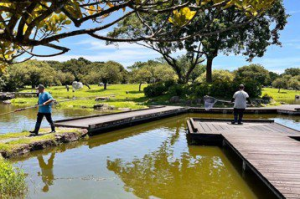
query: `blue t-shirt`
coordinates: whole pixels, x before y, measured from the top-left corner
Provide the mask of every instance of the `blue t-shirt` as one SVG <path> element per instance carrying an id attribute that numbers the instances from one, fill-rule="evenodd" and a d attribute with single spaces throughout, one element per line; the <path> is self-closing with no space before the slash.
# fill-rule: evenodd
<path id="1" fill-rule="evenodd" d="M 53 99 L 53 98 L 50 93 L 46 92 L 42 92 L 44 93 L 40 93 L 39 96 L 38 104 L 41 105 L 45 102 L 51 99 Z M 51 113 L 52 111 L 52 107 L 51 109 L 52 103 L 49 104 L 44 106 L 39 106 L 39 112 L 42 113 Z"/>

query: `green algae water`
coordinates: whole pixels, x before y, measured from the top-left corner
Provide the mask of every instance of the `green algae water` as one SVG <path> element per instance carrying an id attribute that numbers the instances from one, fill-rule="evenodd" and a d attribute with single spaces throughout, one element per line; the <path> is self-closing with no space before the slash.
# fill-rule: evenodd
<path id="1" fill-rule="evenodd" d="M 213 115 L 187 114 L 139 125 L 102 134 L 81 142 L 66 144 L 59 147 L 31 153 L 29 156 L 11 160 L 15 165 L 22 168 L 28 174 L 27 181 L 29 188 L 28 198 L 70 198 L 74 199 L 85 198 L 159 198 L 180 199 L 189 198 L 231 198 L 250 198 L 271 198 L 265 189 L 260 189 L 260 185 L 249 181 L 251 177 L 240 172 L 241 165 L 229 158 L 221 147 L 195 146 L 188 145 L 186 137 L 186 120 L 190 117 L 230 117 L 230 115 Z M 298 124 L 298 119 L 283 118 L 293 124 Z M 246 115 L 252 117 L 256 115 Z"/>
<path id="2" fill-rule="evenodd" d="M 28 193 L 27 198 L 58 198 L 71 199 L 92 198 L 116 199 L 137 198 L 165 198 L 173 199 L 196 198 L 205 199 L 234 198 L 238 199 L 243 198 L 273 198 L 260 183 L 254 180 L 252 175 L 243 173 L 241 164 L 236 160 L 225 150 L 219 147 L 199 146 L 188 145 L 186 137 L 186 120 L 191 117 L 214 118 L 228 118 L 233 116 L 224 114 L 187 114 L 168 118 L 94 136 L 87 140 L 68 144 L 64 144 L 59 147 L 34 152 L 26 156 L 10 160 L 14 165 L 22 168 L 27 175 Z M 24 125 L 28 129 L 35 122 L 36 110 L 32 109 L 0 119 L 0 133 L 15 132 Z M 246 115 L 245 118 L 266 119 L 275 119 L 275 121 L 293 128 L 299 129 L 299 116 L 295 117 L 279 115 Z M 60 110 L 54 112 L 54 118 L 58 119 L 93 114 L 97 112 L 81 110 Z M 0 105 L 0 111 L 8 111 L 3 109 Z"/>
<path id="3" fill-rule="evenodd" d="M 36 120 L 37 114 L 37 109 L 33 108 L 34 109 L 23 110 L 25 111 L 18 112 L 11 114 L 0 116 L 0 134 L 2 134 L 10 132 L 20 132 L 24 130 L 31 130 L 34 128 Z M 56 109 L 54 106 L 53 111 L 53 120 L 57 120 L 62 119 L 75 117 L 84 116 L 95 114 L 101 114 L 101 112 L 100 111 L 96 111 L 81 109 Z M 23 107 L 2 104 L 0 100 L 0 114 L 7 113 Z M 44 117 L 43 123 L 42 121 L 42 126 L 49 126 L 49 125 Z"/>

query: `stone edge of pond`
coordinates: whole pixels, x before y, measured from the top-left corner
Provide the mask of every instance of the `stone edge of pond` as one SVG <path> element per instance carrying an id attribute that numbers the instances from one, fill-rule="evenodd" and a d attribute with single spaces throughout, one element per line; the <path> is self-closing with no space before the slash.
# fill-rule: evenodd
<path id="1" fill-rule="evenodd" d="M 6 159 L 23 156 L 24 155 L 34 151 L 46 149 L 47 148 L 59 146 L 59 145 L 78 141 L 85 139 L 88 135 L 88 131 L 85 129 L 77 129 L 73 128 L 72 127 L 71 132 L 69 128 L 63 128 L 68 132 L 63 132 L 63 129 L 61 132 L 53 134 L 55 138 L 49 139 L 51 138 L 46 138 L 45 140 L 41 140 L 35 141 L 31 143 L 25 144 L 21 144 L 11 150 L 1 150 L 0 153 L 0 158 Z M 50 134 L 45 134 L 48 135 Z M 40 135 L 43 136 L 45 135 Z"/>

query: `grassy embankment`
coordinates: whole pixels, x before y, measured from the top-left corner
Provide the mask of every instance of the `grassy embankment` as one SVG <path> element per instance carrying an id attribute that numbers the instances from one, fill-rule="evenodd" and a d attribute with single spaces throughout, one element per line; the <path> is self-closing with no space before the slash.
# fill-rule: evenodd
<path id="1" fill-rule="evenodd" d="M 59 137 L 67 136 L 67 138 L 70 134 L 74 134 L 72 142 L 76 137 L 80 138 L 83 136 L 83 132 L 79 129 L 75 129 L 57 128 L 57 133 L 53 133 L 49 134 L 50 129 L 41 129 L 40 133 L 42 136 L 29 137 L 30 133 L 26 131 L 19 133 L 9 133 L 0 135 L 0 198 L 25 198 L 27 192 L 26 175 L 21 169 L 13 167 L 13 165 L 7 161 L 3 159 L 2 155 L 4 154 L 9 157 L 14 156 L 22 155 L 26 149 L 28 152 L 34 149 L 31 148 L 39 149 L 45 147 L 52 146 L 56 146 L 62 142 L 59 139 Z"/>
<path id="2" fill-rule="evenodd" d="M 83 134 L 81 133 L 83 132 L 78 129 L 64 128 L 57 128 L 55 133 L 49 133 L 51 129 L 41 129 L 39 133 L 40 136 L 35 136 L 29 137 L 30 133 L 28 131 L 24 131 L 20 133 L 11 133 L 1 134 L 0 137 L 0 154 L 5 153 L 9 155 L 20 149 L 26 145 L 28 145 L 42 141 L 55 141 L 57 140 L 56 136 L 65 134 L 70 133 L 75 133 L 79 135 Z"/>
<path id="3" fill-rule="evenodd" d="M 300 95 L 300 91 L 291 90 L 281 89 L 279 93 L 278 94 L 278 89 L 274 88 L 263 88 L 262 92 L 262 96 L 264 96 L 266 94 L 272 97 L 274 101 L 274 102 L 269 105 L 280 105 L 282 103 L 290 104 L 295 102 L 295 95 Z"/>
<path id="4" fill-rule="evenodd" d="M 64 86 L 58 86 L 47 88 L 46 90 L 52 93 L 53 97 L 60 101 L 70 98 L 75 97 L 75 100 L 70 101 L 59 104 L 56 108 L 93 108 L 94 105 L 99 104 L 107 104 L 111 106 L 115 106 L 117 108 L 128 108 L 135 109 L 146 108 L 147 105 L 158 104 L 165 105 L 169 104 L 169 99 L 173 96 L 165 95 L 150 99 L 145 97 L 144 93 L 138 91 L 138 84 L 119 84 L 117 85 L 110 85 L 107 90 L 102 89 L 104 88 L 96 85 L 91 85 L 91 90 L 86 87 L 73 93 L 70 89 L 69 93 Z M 264 88 L 262 92 L 262 97 L 265 93 L 273 97 L 274 101 L 270 104 L 271 106 L 280 105 L 282 101 L 287 104 L 294 102 L 295 96 L 300 94 L 299 91 L 286 90 L 282 89 L 280 93 L 278 93 L 278 89 L 272 88 Z M 19 98 L 11 100 L 14 105 L 30 106 L 33 105 L 37 102 L 37 98 Z M 95 101 L 95 97 L 109 97 L 109 100 L 101 101 Z M 31 88 L 21 89 L 21 92 L 35 92 Z M 147 85 L 143 85 L 143 89 L 144 87 Z"/>
<path id="5" fill-rule="evenodd" d="M 50 87 L 45 90 L 49 91 L 57 101 L 61 101 L 68 98 L 72 99 L 74 96 L 75 100 L 70 101 L 62 103 L 57 108 L 93 108 L 94 105 L 99 104 L 107 104 L 111 106 L 115 106 L 117 108 L 127 108 L 136 109 L 145 108 L 148 99 L 145 97 L 143 92 L 138 92 L 138 84 L 127 84 L 123 85 L 117 84 L 119 85 L 109 85 L 106 91 L 103 88 L 103 86 L 91 85 L 91 89 L 89 89 L 85 86 L 81 89 L 74 92 L 70 89 L 69 93 L 64 86 L 60 86 Z M 11 100 L 14 105 L 30 106 L 36 104 L 38 98 L 19 98 Z M 110 100 L 99 101 L 95 101 L 95 97 L 108 97 Z M 35 92 L 34 89 L 27 88 L 20 91 L 21 92 Z"/>

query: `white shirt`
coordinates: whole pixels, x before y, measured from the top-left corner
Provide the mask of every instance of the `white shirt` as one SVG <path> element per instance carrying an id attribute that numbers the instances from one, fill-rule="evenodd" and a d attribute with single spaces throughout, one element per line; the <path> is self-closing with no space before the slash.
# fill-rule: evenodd
<path id="1" fill-rule="evenodd" d="M 235 98 L 234 103 L 234 108 L 240 109 L 244 109 L 248 106 L 246 105 L 247 103 L 247 98 L 249 98 L 249 97 L 248 93 L 242 90 L 235 92 L 233 96 L 234 100 Z"/>

